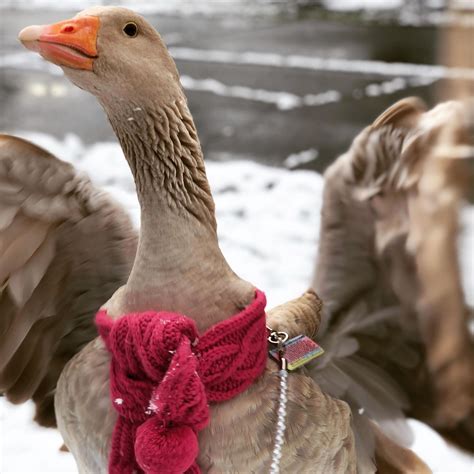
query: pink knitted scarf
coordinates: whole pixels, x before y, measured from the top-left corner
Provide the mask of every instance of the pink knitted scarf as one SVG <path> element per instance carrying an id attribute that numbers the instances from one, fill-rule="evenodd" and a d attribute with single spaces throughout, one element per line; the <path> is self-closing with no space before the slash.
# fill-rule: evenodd
<path id="1" fill-rule="evenodd" d="M 110 376 L 110 391 L 113 404 L 119 415 L 114 429 L 109 460 L 109 474 L 145 473 L 150 474 L 175 474 L 180 473 L 195 474 L 200 472 L 196 460 L 199 451 L 197 433 L 207 425 L 210 419 L 208 403 L 225 401 L 241 393 L 265 370 L 267 355 L 267 339 L 265 317 L 266 296 L 257 289 L 255 300 L 239 314 L 215 325 L 203 334 L 199 335 L 194 321 L 180 314 L 151 311 L 126 315 L 115 321 L 108 317 L 106 311 L 100 311 L 95 318 L 99 332 L 112 356 Z"/>

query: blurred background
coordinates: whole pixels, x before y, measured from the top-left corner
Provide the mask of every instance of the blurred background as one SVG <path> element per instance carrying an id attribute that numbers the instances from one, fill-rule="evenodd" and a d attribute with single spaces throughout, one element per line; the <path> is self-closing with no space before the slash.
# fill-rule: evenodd
<path id="1" fill-rule="evenodd" d="M 355 135 L 387 107 L 400 98 L 411 95 L 420 96 L 431 106 L 445 96 L 453 81 L 462 81 L 472 89 L 474 82 L 474 71 L 457 62 L 454 69 L 452 55 L 447 53 L 448 37 L 456 29 L 455 42 L 468 50 L 468 55 L 473 56 L 472 16 L 465 15 L 474 5 L 473 1 L 421 0 L 149 0 L 0 0 L 0 130 L 45 132 L 60 138 L 72 131 L 86 144 L 114 139 L 114 135 L 95 99 L 85 94 L 64 79 L 60 70 L 23 49 L 16 39 L 18 31 L 26 25 L 48 23 L 66 18 L 92 4 L 121 4 L 142 12 L 163 36 L 177 63 L 199 131 L 206 157 L 213 160 L 248 159 L 265 164 L 322 171 L 335 157 L 346 149 Z"/>

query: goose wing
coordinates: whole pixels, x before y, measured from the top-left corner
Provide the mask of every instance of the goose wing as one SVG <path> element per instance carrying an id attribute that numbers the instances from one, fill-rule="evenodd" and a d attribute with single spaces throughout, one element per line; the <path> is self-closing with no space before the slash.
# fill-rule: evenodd
<path id="1" fill-rule="evenodd" d="M 64 366 L 82 347 L 96 336 L 93 318 L 96 311 L 128 277 L 136 250 L 137 235 L 127 215 L 108 195 L 95 188 L 87 178 L 76 171 L 73 166 L 56 158 L 48 152 L 25 140 L 7 135 L 0 136 L 0 390 L 12 403 L 20 403 L 32 398 L 36 404 L 36 419 L 41 425 L 54 426 L 54 394 L 57 380 Z"/>
<path id="2" fill-rule="evenodd" d="M 328 394 L 336 403 L 345 402 L 350 407 L 352 427 L 357 455 L 357 472 L 366 473 L 375 473 L 380 466 L 384 466 L 390 471 L 394 470 L 401 472 L 430 472 L 426 465 L 410 450 L 404 447 L 411 436 L 402 409 L 406 404 L 406 398 L 389 375 L 365 358 L 357 353 L 358 344 L 350 329 L 359 322 L 354 318 L 336 330 L 324 334 L 321 330 L 321 314 L 322 302 L 313 290 L 309 290 L 300 297 L 270 310 L 267 314 L 267 321 L 272 330 L 286 332 L 290 338 L 303 334 L 318 341 L 325 351 L 323 355 L 305 365 L 298 377 L 302 375 L 311 380 L 315 391 L 321 390 L 325 398 Z M 316 426 L 321 423 L 318 410 L 305 414 Z M 370 328 L 377 318 L 373 318 L 365 323 Z M 362 325 L 355 326 L 360 330 Z M 394 442 L 393 438 L 402 443 Z"/>
<path id="3" fill-rule="evenodd" d="M 314 286 L 326 304 L 320 336 L 329 348 L 331 364 L 339 367 L 339 377 L 326 377 L 330 391 L 335 379 L 341 381 L 339 390 L 357 396 L 356 403 L 369 412 L 376 413 L 375 419 L 395 419 L 387 408 L 403 410 L 441 430 L 472 423 L 472 400 L 473 348 L 467 325 L 468 310 L 463 295 L 456 251 L 459 230 L 458 213 L 468 190 L 466 160 L 455 159 L 466 154 L 471 142 L 472 119 L 465 104 L 450 101 L 427 112 L 419 99 L 407 98 L 393 105 L 355 139 L 349 151 L 338 159 L 327 172 L 322 218 L 320 245 Z M 355 382 L 362 386 L 362 391 L 355 389 Z"/>

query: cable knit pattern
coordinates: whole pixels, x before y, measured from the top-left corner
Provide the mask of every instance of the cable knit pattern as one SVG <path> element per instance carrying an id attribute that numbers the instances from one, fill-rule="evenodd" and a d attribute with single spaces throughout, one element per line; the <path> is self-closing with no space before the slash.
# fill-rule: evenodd
<path id="1" fill-rule="evenodd" d="M 100 311 L 95 318 L 99 332 L 112 356 L 110 378 L 110 391 L 113 404 L 119 415 L 113 434 L 109 462 L 109 474 L 120 474 L 144 473 L 151 474 L 196 474 L 200 472 L 196 459 L 199 451 L 197 433 L 209 423 L 209 402 L 219 402 L 227 400 L 244 391 L 265 370 L 267 354 L 267 335 L 265 319 L 266 296 L 257 289 L 255 300 L 242 312 L 212 327 L 200 337 L 194 321 L 180 314 L 164 312 L 150 312 L 128 314 L 115 321 L 108 317 L 106 311 Z"/>

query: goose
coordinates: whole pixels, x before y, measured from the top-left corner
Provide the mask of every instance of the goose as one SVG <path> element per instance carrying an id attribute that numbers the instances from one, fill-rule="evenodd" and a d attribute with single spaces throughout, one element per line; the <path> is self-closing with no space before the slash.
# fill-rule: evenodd
<path id="1" fill-rule="evenodd" d="M 135 450 L 128 444 L 116 450 L 116 427 L 124 428 L 127 399 L 111 398 L 111 390 L 116 390 L 119 364 L 115 351 L 129 351 L 129 345 L 118 337 L 142 315 L 153 320 L 147 311 L 160 312 L 166 323 L 186 324 L 191 334 L 205 333 L 193 342 L 198 346 L 217 327 L 222 328 L 226 321 L 248 316 L 251 308 L 263 308 L 264 295 L 232 271 L 221 252 L 217 240 L 214 204 L 207 180 L 198 135 L 183 92 L 176 67 L 159 35 L 142 17 L 127 9 L 114 7 L 95 7 L 82 12 L 72 19 L 51 25 L 26 27 L 19 36 L 24 45 L 60 67 L 74 84 L 96 96 L 105 111 L 122 147 L 134 178 L 141 210 L 141 229 L 133 265 L 126 283 L 119 287 L 102 307 L 97 319 L 102 338 L 94 339 L 72 358 L 63 369 L 55 392 L 55 407 L 58 427 L 81 472 L 94 473 L 107 472 L 110 462 L 131 456 L 134 464 L 118 471 L 113 463 L 111 472 L 158 471 L 159 456 L 146 457 L 142 448 L 151 438 L 164 443 L 168 440 L 147 424 L 147 430 L 136 430 Z M 429 473 L 427 466 L 413 453 L 385 435 L 375 423 L 363 415 L 358 416 L 358 431 L 349 404 L 322 391 L 305 369 L 289 375 L 286 432 L 277 467 L 273 466 L 272 455 L 279 399 L 279 365 L 265 357 L 260 376 L 235 397 L 210 406 L 211 420 L 208 426 L 199 428 L 199 449 L 190 465 L 182 446 L 174 447 L 180 454 L 175 472 L 263 472 L 278 468 L 292 472 L 375 472 L 374 458 L 380 469 Z M 310 290 L 299 298 L 269 312 L 267 322 L 275 331 L 285 330 L 292 336 L 301 333 L 313 336 L 319 325 L 320 299 Z M 147 415 L 156 414 L 160 400 L 150 391 L 150 405 L 137 408 Z M 194 336 L 169 355 L 172 360 L 184 353 L 194 361 L 190 345 Z M 137 367 L 124 375 L 126 381 L 145 382 L 136 379 Z M 194 451 L 194 438 L 187 430 L 186 438 Z M 188 375 L 192 384 L 197 383 L 192 370 Z M 158 388 L 166 384 L 164 377 Z"/>

